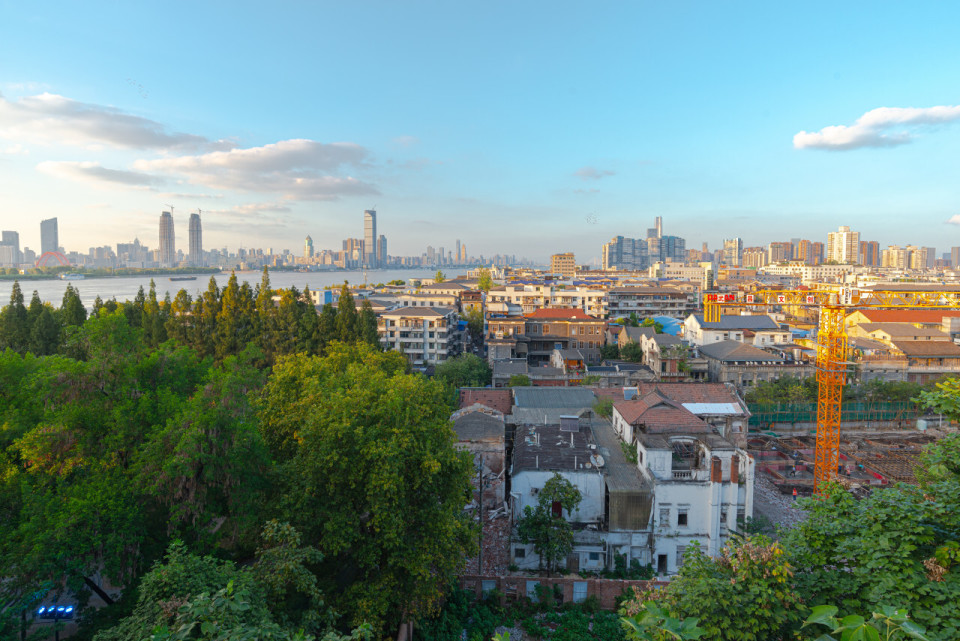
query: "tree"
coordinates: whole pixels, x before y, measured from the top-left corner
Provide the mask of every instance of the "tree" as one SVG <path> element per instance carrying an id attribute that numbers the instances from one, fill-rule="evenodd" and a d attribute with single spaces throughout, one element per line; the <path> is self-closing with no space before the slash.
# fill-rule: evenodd
<path id="1" fill-rule="evenodd" d="M 532 543 L 539 558 L 539 565 L 542 570 L 545 562 L 548 571 L 553 571 L 560 560 L 565 558 L 572 549 L 573 543 L 572 526 L 561 516 L 564 509 L 570 517 L 582 500 L 580 490 L 557 472 L 544 485 L 538 495 L 538 503 L 536 507 L 526 506 L 517 524 L 517 536 L 522 543 Z"/>
<path id="2" fill-rule="evenodd" d="M 464 311 L 463 316 L 467 322 L 468 329 L 472 338 L 476 341 L 482 339 L 484 335 L 484 324 L 485 324 L 483 311 L 478 307 L 471 307 Z"/>
<path id="3" fill-rule="evenodd" d="M 810 615 L 802 626 L 824 625 L 832 632 L 817 637 L 818 641 L 829 641 L 861 639 L 874 641 L 894 641 L 908 638 L 926 640 L 925 630 L 910 620 L 906 610 L 886 606 L 872 613 L 872 620 L 868 620 L 861 616 L 852 615 L 837 619 L 838 608 L 831 605 L 814 606 Z"/>
<path id="4" fill-rule="evenodd" d="M 492 376 L 492 372 L 487 361 L 473 354 L 465 354 L 450 359 L 436 366 L 434 375 L 435 379 L 440 381 L 452 389 L 457 389 L 461 387 L 484 387 L 490 384 Z"/>
<path id="5" fill-rule="evenodd" d="M 440 270 L 438 270 L 435 275 L 434 280 L 435 283 L 442 283 L 446 280 L 444 273 Z"/>
<path id="6" fill-rule="evenodd" d="M 945 416 L 954 422 L 960 418 L 960 378 L 950 377 L 936 383 L 936 391 L 922 391 L 915 400 L 922 406 Z"/>
<path id="7" fill-rule="evenodd" d="M 600 351 L 601 360 L 613 360 L 620 359 L 620 351 L 617 343 L 607 343 L 609 344 L 602 345 Z"/>
<path id="8" fill-rule="evenodd" d="M 632 341 L 628 341 L 620 350 L 620 357 L 624 360 L 638 363 L 643 362 L 644 353 L 641 346 L 639 343 Z"/>
<path id="9" fill-rule="evenodd" d="M 55 354 L 60 346 L 61 327 L 55 315 L 48 306 L 43 306 L 32 326 L 30 338 L 30 351 L 39 356 Z"/>
<path id="10" fill-rule="evenodd" d="M 531 386 L 532 384 L 531 380 L 528 375 L 524 374 L 515 374 L 510 376 L 507 383 L 507 387 L 520 387 Z"/>
<path id="11" fill-rule="evenodd" d="M 364 300 L 361 306 L 361 310 L 358 320 L 358 339 L 376 348 L 380 348 L 380 339 L 379 335 L 377 317 L 369 300 Z"/>
<path id="12" fill-rule="evenodd" d="M 799 624 L 803 600 L 792 584 L 793 571 L 780 544 L 763 537 L 745 537 L 731 540 L 716 559 L 706 556 L 696 544 L 687 551 L 678 575 L 662 590 L 641 595 L 640 602 L 652 601 L 676 619 L 695 619 L 703 632 L 699 638 L 710 640 L 774 639 L 787 638 L 787 634 Z"/>
<path id="13" fill-rule="evenodd" d="M 346 282 L 343 283 L 338 302 L 336 324 L 337 336 L 340 341 L 347 343 L 356 341 L 357 337 L 357 332 L 358 316 L 355 303 L 352 295 Z"/>
<path id="14" fill-rule="evenodd" d="M 478 288 L 483 292 L 488 294 L 493 285 L 493 281 L 491 273 L 489 269 L 483 268 L 479 270 L 478 283 Z"/>
<path id="15" fill-rule="evenodd" d="M 607 418 L 612 417 L 613 401 L 610 397 L 605 396 L 597 398 L 597 400 L 593 406 L 593 411 L 600 416 Z"/>
<path id="16" fill-rule="evenodd" d="M 475 546 L 476 536 L 462 509 L 473 473 L 471 460 L 454 448 L 455 437 L 449 422 L 450 406 L 442 384 L 406 372 L 406 359 L 398 352 L 381 352 L 361 342 L 351 345 L 332 343 L 324 357 L 296 355 L 279 360 L 259 403 L 262 430 L 281 469 L 283 493 L 275 502 L 285 518 L 303 532 L 304 540 L 324 554 L 319 574 L 326 597 L 356 625 L 368 620 L 379 633 L 403 621 L 436 612 L 449 584 Z"/>
<path id="17" fill-rule="evenodd" d="M 653 327 L 656 334 L 662 334 L 664 330 L 663 324 L 656 320 L 652 318 L 647 318 L 639 325 L 642 327 Z"/>
<path id="18" fill-rule="evenodd" d="M 0 348 L 8 348 L 21 353 L 25 352 L 28 348 L 30 329 L 28 322 L 28 313 L 24 303 L 24 298 L 18 281 L 15 280 L 12 288 L 10 302 L 0 313 Z"/>

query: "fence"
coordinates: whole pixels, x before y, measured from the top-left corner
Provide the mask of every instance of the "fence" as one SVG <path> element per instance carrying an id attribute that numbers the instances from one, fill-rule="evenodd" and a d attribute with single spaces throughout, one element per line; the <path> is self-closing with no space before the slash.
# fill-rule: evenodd
<path id="1" fill-rule="evenodd" d="M 855 423 L 878 422 L 913 422 L 920 414 L 916 405 L 911 402 L 843 402 L 842 407 L 841 421 Z M 754 428 L 761 429 L 773 424 L 794 423 L 817 423 L 817 402 L 804 403 L 747 404 L 751 414 L 749 425 Z"/>

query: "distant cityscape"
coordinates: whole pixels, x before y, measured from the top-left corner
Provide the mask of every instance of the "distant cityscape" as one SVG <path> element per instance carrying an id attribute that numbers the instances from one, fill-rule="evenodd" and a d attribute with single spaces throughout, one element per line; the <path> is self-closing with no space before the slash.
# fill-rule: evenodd
<path id="1" fill-rule="evenodd" d="M 0 245 L 0 268 L 30 269 L 35 267 L 70 266 L 80 268 L 145 268 L 220 267 L 226 269 L 255 269 L 265 266 L 313 269 L 372 269 L 470 266 L 525 267 L 538 266 L 538 262 L 512 254 L 471 254 L 462 239 L 453 239 L 453 247 L 428 245 L 420 255 L 401 256 L 389 254 L 387 236 L 378 232 L 377 210 L 369 209 L 362 213 L 362 237 L 342 239 L 339 248 L 318 248 L 309 234 L 305 237 L 302 255 L 285 248 L 240 248 L 234 252 L 224 248 L 204 249 L 201 212 L 189 214 L 187 251 L 176 247 L 175 220 L 172 210 L 160 214 L 157 248 L 152 248 L 138 239 L 91 248 L 85 253 L 66 249 L 59 236 L 57 217 L 40 222 L 41 244 L 39 253 L 27 247 L 21 249 L 19 231 L 3 230 Z M 714 272 L 720 267 L 751 270 L 770 275 L 805 277 L 809 280 L 855 272 L 860 268 L 880 268 L 898 270 L 956 270 L 960 264 L 960 247 L 952 247 L 938 256 L 935 248 L 906 243 L 881 249 L 879 241 L 861 240 L 861 233 L 845 225 L 827 234 L 826 241 L 796 238 L 746 248 L 741 237 L 724 239 L 713 252 L 705 241 L 700 249 L 687 249 L 685 238 L 663 233 L 663 218 L 657 216 L 643 239 L 617 235 L 601 246 L 601 271 L 644 272 L 655 278 L 695 277 L 709 266 Z M 577 263 L 573 253 L 561 251 L 550 260 L 552 272 L 568 277 L 591 268 Z"/>
<path id="2" fill-rule="evenodd" d="M 377 210 L 363 211 L 363 237 L 342 239 L 340 249 L 316 248 L 312 236 L 306 235 L 302 256 L 288 249 L 260 248 L 240 248 L 234 253 L 225 248 L 204 249 L 201 212 L 190 214 L 188 225 L 188 245 L 186 253 L 176 247 L 175 219 L 172 211 L 162 211 L 159 220 L 158 244 L 155 249 L 135 238 L 131 241 L 89 248 L 86 254 L 66 249 L 59 237 L 57 217 L 41 221 L 41 247 L 39 253 L 27 247 L 21 248 L 19 231 L 3 230 L 0 242 L 0 268 L 17 268 L 24 270 L 40 267 L 70 266 L 80 268 L 147 268 L 220 267 L 224 269 L 257 269 L 264 266 L 283 267 L 301 267 L 307 269 L 380 269 L 487 265 L 498 266 L 533 266 L 527 258 L 508 254 L 475 255 L 469 254 L 467 245 L 459 239 L 453 240 L 453 248 L 427 246 L 422 254 L 413 256 L 393 256 L 389 254 L 387 236 L 377 233 Z"/>

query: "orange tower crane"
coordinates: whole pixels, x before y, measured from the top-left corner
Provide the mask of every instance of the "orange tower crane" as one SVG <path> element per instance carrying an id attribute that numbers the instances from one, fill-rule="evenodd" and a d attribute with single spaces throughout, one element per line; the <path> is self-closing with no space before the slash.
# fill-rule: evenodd
<path id="1" fill-rule="evenodd" d="M 763 310 L 775 307 L 799 307 L 816 308 L 819 312 L 816 352 L 818 392 L 814 482 L 816 491 L 820 492 L 823 484 L 836 478 L 839 464 L 839 442 L 843 388 L 847 371 L 847 340 L 844 323 L 846 313 L 861 309 L 960 309 L 960 291 L 922 291 L 866 290 L 846 287 L 803 291 L 799 290 L 764 290 L 753 293 L 708 293 L 704 295 L 704 321 L 719 322 L 722 308 L 733 308 Z"/>

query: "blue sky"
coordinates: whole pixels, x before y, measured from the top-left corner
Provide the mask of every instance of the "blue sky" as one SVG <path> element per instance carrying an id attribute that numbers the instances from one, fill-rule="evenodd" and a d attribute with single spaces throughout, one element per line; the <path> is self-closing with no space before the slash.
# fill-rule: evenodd
<path id="1" fill-rule="evenodd" d="M 62 244 L 77 251 L 134 238 L 155 247 L 159 212 L 174 204 L 179 246 L 185 246 L 188 212 L 202 209 L 206 246 L 289 248 L 299 253 L 306 233 L 322 248 L 339 248 L 341 238 L 362 234 L 362 210 L 375 205 L 392 254 L 420 254 L 428 244 L 450 248 L 459 237 L 473 254 L 516 253 L 538 258 L 572 249 L 583 262 L 600 257 L 600 245 L 614 235 L 643 236 L 657 214 L 664 217 L 665 233 L 683 236 L 692 248 L 739 234 L 748 246 L 799 237 L 825 241 L 826 233 L 845 223 L 883 244 L 960 245 L 958 174 L 960 167 L 960 5 L 945 3 L 488 2 L 184 3 L 31 3 L 0 1 L 0 228 L 20 230 L 22 244 L 37 248 L 41 218 L 58 216 Z"/>

